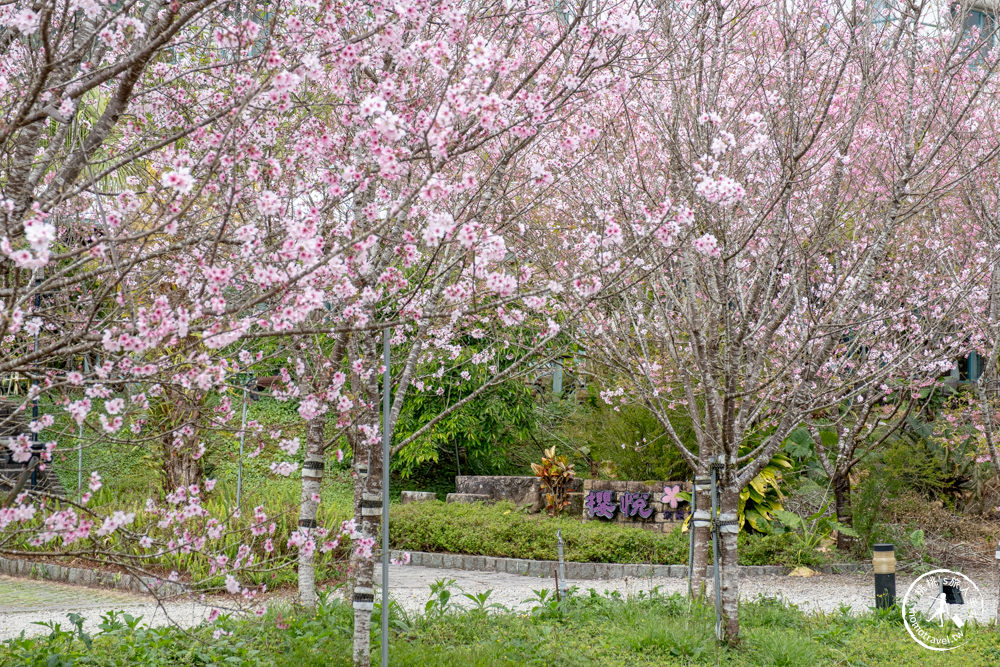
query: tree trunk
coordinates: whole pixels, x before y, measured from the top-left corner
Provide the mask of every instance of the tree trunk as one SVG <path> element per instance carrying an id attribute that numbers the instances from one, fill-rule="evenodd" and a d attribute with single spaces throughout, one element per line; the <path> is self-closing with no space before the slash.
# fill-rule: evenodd
<path id="1" fill-rule="evenodd" d="M 355 415 L 355 422 L 346 431 L 356 464 L 356 474 L 354 488 L 354 516 L 358 535 L 351 553 L 350 561 L 354 598 L 354 623 L 353 656 L 355 667 L 366 667 L 370 665 L 370 646 L 371 618 L 374 605 L 374 563 L 373 554 L 379 531 L 382 509 L 382 449 L 379 437 L 367 435 L 360 428 L 366 420 L 377 422 L 378 411 L 370 407 Z M 352 385 L 356 387 L 365 406 L 379 406 L 379 389 L 375 373 L 366 379 L 352 376 Z M 355 358 L 376 358 L 375 337 L 355 341 L 358 346 L 348 355 Z M 376 435 L 381 431 L 377 427 L 372 430 Z"/>
<path id="2" fill-rule="evenodd" d="M 852 526 L 853 520 L 851 505 L 851 487 L 848 473 L 837 472 L 831 479 L 831 483 L 834 495 L 836 516 L 838 522 L 847 526 Z M 838 531 L 836 547 L 840 551 L 850 551 L 855 543 L 852 537 Z"/>
<path id="3" fill-rule="evenodd" d="M 706 571 L 708 564 L 708 553 L 711 546 L 710 528 L 708 524 L 700 525 L 701 521 L 696 521 L 693 516 L 689 526 L 693 533 L 693 553 L 691 578 L 692 582 L 692 591 L 695 598 L 704 599 L 706 586 Z M 710 515 L 711 501 L 709 486 L 699 487 L 695 501 L 697 514 L 706 517 L 706 522 Z"/>
<path id="4" fill-rule="evenodd" d="M 354 593 L 355 601 L 353 647 L 353 664 L 357 667 L 370 667 L 370 639 L 372 608 L 373 602 L 368 602 L 368 608 L 359 608 L 359 599 L 363 597 L 373 600 L 374 596 L 373 581 L 374 568 L 372 559 L 362 559 L 356 562 L 356 568 L 354 572 Z M 352 560 L 356 560 L 352 555 Z"/>
<path id="5" fill-rule="evenodd" d="M 731 645 L 736 645 L 739 641 L 738 597 L 739 589 L 738 544 L 737 539 L 739 530 L 738 517 L 739 492 L 733 484 L 728 484 L 720 493 L 721 506 L 720 517 L 720 569 L 722 608 L 722 631 L 724 641 Z"/>
<path id="6" fill-rule="evenodd" d="M 195 457 L 198 437 L 198 428 L 201 412 L 201 395 L 168 389 L 163 396 L 158 400 L 152 412 L 150 428 L 160 433 L 160 442 L 162 453 L 162 462 L 161 471 L 165 492 L 170 493 L 181 487 L 187 488 L 193 485 L 200 485 L 203 477 L 203 458 Z"/>
<path id="7" fill-rule="evenodd" d="M 169 493 L 180 487 L 187 487 L 200 484 L 203 476 L 202 463 L 200 458 L 196 459 L 190 445 L 186 444 L 179 449 L 173 446 L 172 438 L 163 443 L 163 463 L 162 470 L 164 478 L 164 490 Z"/>
<path id="8" fill-rule="evenodd" d="M 352 580 L 354 616 L 353 662 L 356 667 L 370 667 L 370 644 L 371 620 L 374 603 L 374 565 L 373 558 L 364 556 L 360 547 L 361 541 L 373 538 L 375 533 L 367 519 L 359 523 L 357 529 L 358 537 L 350 555 L 350 569 Z M 360 505 L 361 499 L 367 492 L 367 484 L 364 478 L 374 476 L 369 471 L 363 475 L 359 472 L 355 485 L 355 506 Z"/>
<path id="9" fill-rule="evenodd" d="M 309 421 L 306 434 L 305 459 L 302 471 L 302 481 L 298 530 L 314 542 L 311 548 L 301 545 L 298 552 L 298 591 L 299 603 L 308 608 L 314 609 L 317 601 L 315 563 L 316 549 L 315 538 L 316 518 L 319 505 L 318 498 L 324 471 L 325 456 L 323 451 L 326 417 L 324 413 Z"/>
<path id="10" fill-rule="evenodd" d="M 353 584 L 354 612 L 353 659 L 355 667 L 368 667 L 370 663 L 370 645 L 371 619 L 374 602 L 374 560 L 371 555 L 378 532 L 381 509 L 381 448 L 367 441 L 362 434 L 351 428 L 354 437 L 350 437 L 356 461 L 367 459 L 368 465 L 362 462 L 356 463 L 355 494 L 354 500 L 356 528 L 358 535 L 350 556 L 350 570 Z"/>

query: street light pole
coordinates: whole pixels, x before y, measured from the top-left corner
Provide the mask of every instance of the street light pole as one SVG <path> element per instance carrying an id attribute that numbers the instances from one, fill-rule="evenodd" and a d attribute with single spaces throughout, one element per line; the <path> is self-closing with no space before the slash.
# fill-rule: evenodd
<path id="1" fill-rule="evenodd" d="M 239 444 L 238 473 L 237 480 L 236 503 L 237 509 L 241 509 L 241 500 L 244 450 L 247 415 L 247 410 L 248 390 L 249 380 L 243 385 L 243 397 L 241 426 Z"/>
<path id="2" fill-rule="evenodd" d="M 382 565 L 381 641 L 381 667 L 388 667 L 388 630 L 389 608 L 389 565 L 390 559 L 389 536 L 389 479 L 390 439 L 390 413 L 391 409 L 390 392 L 390 352 L 389 329 L 385 328 L 383 332 L 383 361 L 384 365 L 382 417 L 383 424 L 382 453 L 382 547 L 381 551 Z"/>
<path id="3" fill-rule="evenodd" d="M 39 444 L 37 419 L 38 421 L 38 395 L 39 391 L 35 377 L 37 373 L 33 375 L 31 387 L 33 397 L 32 406 L 32 419 L 36 423 L 31 434 L 31 457 L 40 459 L 34 463 L 31 473 L 31 488 L 36 490 L 38 483 L 38 467 L 40 463 L 41 453 L 41 448 Z M 40 307 L 40 292 L 38 291 L 42 281 L 40 277 L 36 277 L 35 282 L 34 309 L 36 318 Z M 37 355 L 38 348 L 39 332 L 37 329 L 34 334 L 33 351 Z"/>

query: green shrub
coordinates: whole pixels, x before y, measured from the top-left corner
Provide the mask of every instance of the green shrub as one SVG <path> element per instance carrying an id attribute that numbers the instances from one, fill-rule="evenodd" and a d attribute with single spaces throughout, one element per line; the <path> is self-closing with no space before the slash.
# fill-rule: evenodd
<path id="1" fill-rule="evenodd" d="M 616 479 L 630 480 L 676 480 L 690 478 L 690 473 L 686 462 L 667 436 L 666 432 L 650 411 L 642 406 L 626 405 L 616 409 L 597 397 L 580 404 L 574 399 L 551 401 L 543 409 L 549 431 L 559 433 L 561 437 L 551 440 L 551 444 L 575 443 L 584 468 L 589 467 L 594 477 L 602 461 L 610 462 L 610 470 Z M 678 412 L 676 416 L 680 435 L 692 448 L 696 449 L 693 432 L 686 418 Z"/>
<path id="2" fill-rule="evenodd" d="M 525 461 L 519 465 L 509 456 L 518 443 L 527 439 L 535 425 L 536 414 L 531 389 L 519 379 L 512 379 L 498 384 L 446 416 L 397 454 L 392 461 L 392 470 L 404 479 L 416 477 L 425 481 L 451 481 L 452 465 L 439 465 L 449 459 L 454 463 L 454 471 L 461 469 L 463 474 L 510 474 L 527 465 Z M 451 369 L 434 384 L 444 389 L 442 395 L 429 391 L 410 391 L 394 428 L 394 437 L 397 441 L 405 439 L 439 416 L 446 408 L 479 388 L 490 375 L 486 366 L 468 363 L 477 351 L 476 341 L 468 340 L 462 356 Z"/>
<path id="3" fill-rule="evenodd" d="M 486 504 L 444 503 L 437 501 L 392 507 L 390 537 L 393 548 L 417 551 L 461 553 L 500 557 L 552 560 L 557 557 L 557 529 L 561 528 L 565 546 L 565 557 L 567 561 L 672 564 L 687 564 L 689 536 L 678 528 L 667 534 L 660 534 L 647 529 L 600 521 L 584 521 L 572 518 L 552 518 L 538 514 L 529 514 L 509 503 Z M 753 535 L 741 534 L 739 547 L 740 563 L 748 565 L 819 565 L 826 561 L 822 553 L 800 549 L 791 535 Z"/>
<path id="4" fill-rule="evenodd" d="M 554 519 L 540 515 L 531 515 L 509 503 L 498 503 L 493 505 L 446 503 L 435 501 L 395 507 L 390 523 L 390 537 L 394 548 L 423 551 L 478 554 L 491 556 L 550 560 L 556 558 L 557 529 L 561 527 L 565 546 L 565 558 L 570 561 L 591 562 L 684 563 L 687 557 L 687 539 L 678 529 L 667 535 L 658 534 L 648 530 L 600 522 L 565 518 Z"/>
<path id="5" fill-rule="evenodd" d="M 824 564 L 829 560 L 827 556 L 819 551 L 803 548 L 791 533 L 780 533 L 761 535 L 750 535 L 742 532 L 739 537 L 739 559 L 741 564 L 748 565 L 768 565 L 807 566 L 812 567 Z"/>

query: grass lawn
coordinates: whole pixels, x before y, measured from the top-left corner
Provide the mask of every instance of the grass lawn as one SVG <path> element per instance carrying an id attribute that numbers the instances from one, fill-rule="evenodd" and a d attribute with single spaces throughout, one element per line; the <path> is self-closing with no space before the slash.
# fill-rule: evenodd
<path id="1" fill-rule="evenodd" d="M 844 613 L 810 615 L 768 599 L 741 605 L 743 641 L 739 648 L 718 647 L 714 639 L 712 610 L 690 604 L 681 596 L 650 595 L 626 600 L 585 591 L 559 603 L 544 596 L 529 614 L 483 609 L 460 611 L 438 594 L 423 615 L 408 616 L 393 608 L 389 658 L 392 665 L 783 665 L 941 665 L 986 666 L 1000 663 L 1000 642 L 995 625 L 969 629 L 970 643 L 950 653 L 931 652 L 914 643 L 903 628 L 898 611 L 857 616 Z M 149 629 L 123 618 L 105 619 L 103 632 L 93 637 L 82 635 L 69 623 L 45 637 L 15 640 L 0 646 L 0 665 L 350 665 L 351 609 L 340 601 L 327 601 L 315 614 L 287 609 L 270 609 L 264 617 L 242 620 L 227 618 L 187 632 L 172 628 Z M 378 637 L 373 636 L 373 654 L 378 655 Z"/>

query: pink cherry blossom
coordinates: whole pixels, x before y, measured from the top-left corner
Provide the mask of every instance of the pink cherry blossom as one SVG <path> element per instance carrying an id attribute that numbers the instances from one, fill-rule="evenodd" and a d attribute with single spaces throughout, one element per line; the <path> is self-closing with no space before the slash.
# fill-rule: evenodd
<path id="1" fill-rule="evenodd" d="M 194 184 L 194 180 L 188 168 L 183 167 L 175 170 L 164 173 L 161 179 L 163 185 L 173 189 L 180 194 L 187 194 L 192 191 Z"/>

